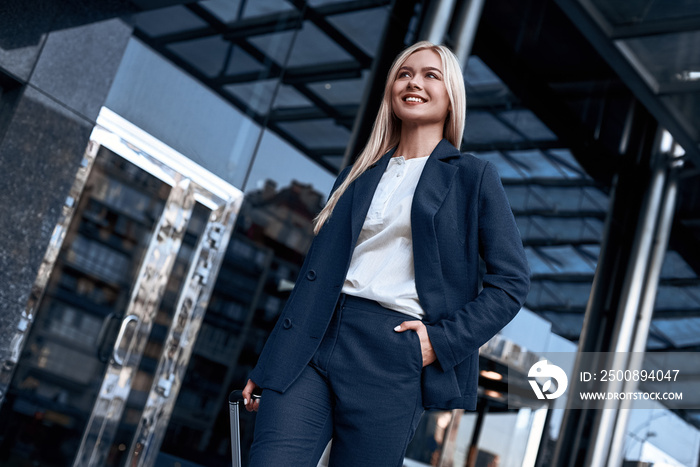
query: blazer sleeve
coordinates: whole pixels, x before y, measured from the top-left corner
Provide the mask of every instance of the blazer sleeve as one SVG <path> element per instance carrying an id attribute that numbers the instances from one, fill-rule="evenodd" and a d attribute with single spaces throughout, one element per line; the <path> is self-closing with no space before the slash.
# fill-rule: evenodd
<path id="1" fill-rule="evenodd" d="M 256 365 L 249 375 L 249 379 L 258 384 L 263 382 L 265 373 L 265 364 L 269 356 L 269 350 L 271 346 L 266 343 L 259 357 Z M 346 177 L 351 169 L 351 165 L 342 170 L 336 179 L 328 197 L 336 190 Z M 277 322 L 268 340 L 268 342 L 272 340 L 275 333 L 278 332 L 279 322 Z"/>
<path id="2" fill-rule="evenodd" d="M 449 317 L 426 327 L 439 364 L 444 371 L 451 369 L 469 356 L 498 332 L 514 317 L 523 305 L 530 286 L 530 273 L 520 234 L 498 174 L 494 166 L 488 162 L 483 170 L 479 193 L 478 220 L 479 253 L 486 265 L 486 273 L 483 278 L 483 288 L 476 298 L 450 314 Z"/>

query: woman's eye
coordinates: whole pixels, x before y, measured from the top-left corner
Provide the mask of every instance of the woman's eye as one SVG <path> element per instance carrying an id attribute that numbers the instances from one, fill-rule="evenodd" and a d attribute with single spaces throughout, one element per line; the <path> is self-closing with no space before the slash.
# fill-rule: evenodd
<path id="1" fill-rule="evenodd" d="M 426 76 L 430 78 L 438 79 L 437 78 L 439 77 L 436 74 L 432 73 L 428 73 Z"/>
<path id="2" fill-rule="evenodd" d="M 401 72 L 399 75 L 399 77 L 408 77 L 411 75 L 407 72 Z"/>

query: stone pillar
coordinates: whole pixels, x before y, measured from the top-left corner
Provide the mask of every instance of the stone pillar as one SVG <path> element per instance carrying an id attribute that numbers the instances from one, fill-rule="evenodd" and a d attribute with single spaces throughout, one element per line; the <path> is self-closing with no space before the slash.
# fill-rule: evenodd
<path id="1" fill-rule="evenodd" d="M 0 175 L 2 188 L 0 192 L 0 370 L 0 402 L 13 370 L 13 363 L 8 360 L 11 347 L 17 347 L 28 329 L 18 329 L 33 284 L 69 190 L 75 177 L 98 113 L 105 100 L 133 29 L 119 18 L 136 10 L 127 0 L 87 1 L 25 0 L 6 2 L 0 8 Z"/>

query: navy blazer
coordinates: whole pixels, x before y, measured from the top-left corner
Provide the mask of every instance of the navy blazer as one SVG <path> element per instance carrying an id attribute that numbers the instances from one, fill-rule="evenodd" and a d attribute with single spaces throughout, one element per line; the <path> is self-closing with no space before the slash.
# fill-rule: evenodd
<path id="1" fill-rule="evenodd" d="M 427 160 L 415 191 L 411 213 L 416 290 L 425 315 L 424 321 L 438 360 L 423 369 L 422 382 L 424 407 L 444 409 L 462 408 L 472 410 L 476 408 L 478 380 L 478 349 L 512 319 L 522 306 L 529 288 L 529 271 L 520 235 L 498 174 L 493 165 L 467 154 L 462 154 L 444 138 L 436 147 Z M 392 149 L 353 182 L 339 200 L 332 215 L 313 240 L 293 290 L 250 377 L 260 387 L 283 392 L 292 384 L 313 356 L 328 325 L 339 297 L 358 237 L 377 186 L 394 152 Z M 334 191 L 350 171 L 347 167 L 335 181 Z M 481 278 L 479 269 L 479 257 L 483 258 L 487 269 Z"/>

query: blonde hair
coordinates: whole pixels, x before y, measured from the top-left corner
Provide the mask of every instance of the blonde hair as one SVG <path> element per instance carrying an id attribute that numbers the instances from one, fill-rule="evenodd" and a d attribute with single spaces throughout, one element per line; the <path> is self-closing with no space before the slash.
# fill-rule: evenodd
<path id="1" fill-rule="evenodd" d="M 330 217 L 338 201 L 350 184 L 366 171 L 368 167 L 375 163 L 390 149 L 399 144 L 401 132 L 401 122 L 393 112 L 391 104 L 392 94 L 391 90 L 399 69 L 412 53 L 426 49 L 434 51 L 440 56 L 442 64 L 444 81 L 450 102 L 449 110 L 446 118 L 443 136 L 451 142 L 456 148 L 460 148 L 462 139 L 466 112 L 466 96 L 462 72 L 459 62 L 453 52 L 445 46 L 437 45 L 427 41 L 421 41 L 407 48 L 396 57 L 388 74 L 385 86 L 384 95 L 367 144 L 358 157 L 345 179 L 332 194 L 325 206 L 314 220 L 314 234 L 318 233 L 323 225 Z"/>

